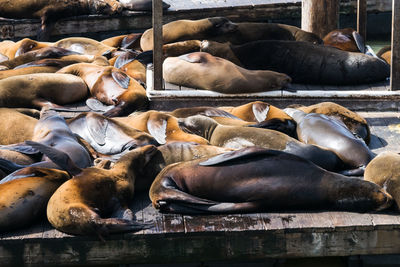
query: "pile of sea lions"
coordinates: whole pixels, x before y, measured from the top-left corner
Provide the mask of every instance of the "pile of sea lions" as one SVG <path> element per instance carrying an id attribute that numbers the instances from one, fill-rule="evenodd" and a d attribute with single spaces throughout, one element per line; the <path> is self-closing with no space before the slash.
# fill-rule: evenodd
<path id="1" fill-rule="evenodd" d="M 137 221 L 129 207 L 136 192 L 148 192 L 154 207 L 163 212 L 194 214 L 295 210 L 345 210 L 363 212 L 387 209 L 398 199 L 397 186 L 387 186 L 398 176 L 384 177 L 371 164 L 379 159 L 369 148 L 370 131 L 366 120 L 354 112 L 332 102 L 325 102 L 310 106 L 291 105 L 284 110 L 265 102 L 257 101 L 234 107 L 213 107 L 205 106 L 164 111 L 147 110 L 146 81 L 146 65 L 152 62 L 152 34 L 151 28 L 142 35 L 136 33 L 112 37 L 101 41 L 80 37 L 72 37 L 52 42 L 40 42 L 28 39 L 0 42 L 0 125 L 2 129 L 0 135 L 0 232 L 28 226 L 45 216 L 57 230 L 78 235 L 96 235 L 102 238 L 107 234 L 136 231 L 153 225 Z M 353 84 L 386 78 L 387 63 L 360 52 L 347 52 L 336 48 L 322 46 L 322 40 L 317 36 L 289 25 L 260 23 L 234 23 L 224 18 L 210 18 L 196 21 L 175 21 L 164 26 L 164 78 L 183 85 L 226 93 L 247 93 L 281 88 L 292 82 Z M 73 118 L 63 118 L 60 112 L 70 111 L 81 112 Z M 383 165 L 392 162 L 384 158 Z M 289 60 L 297 57 L 295 64 Z"/>

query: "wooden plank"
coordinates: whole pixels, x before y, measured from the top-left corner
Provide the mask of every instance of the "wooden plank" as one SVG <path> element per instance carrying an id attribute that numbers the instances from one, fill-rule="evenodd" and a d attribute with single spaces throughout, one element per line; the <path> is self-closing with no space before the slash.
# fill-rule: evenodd
<path id="1" fill-rule="evenodd" d="M 366 42 L 367 39 L 367 1 L 365 0 L 357 0 L 357 32 L 363 37 Z"/>
<path id="2" fill-rule="evenodd" d="M 391 58 L 391 85 L 390 83 L 391 90 L 400 90 L 400 0 L 392 0 L 392 34 L 391 45 L 392 49 Z"/>
<path id="3" fill-rule="evenodd" d="M 316 34 L 322 38 L 328 33 L 333 30 L 338 28 L 339 10 L 339 0 L 303 0 L 302 5 L 301 28 L 306 31 L 312 32 Z"/>
<path id="4" fill-rule="evenodd" d="M 400 227 L 400 219 L 398 215 L 398 213 L 371 213 L 370 215 L 372 219 L 372 223 L 375 229 L 384 229 L 388 230 Z"/>
<path id="5" fill-rule="evenodd" d="M 163 58 L 162 47 L 163 43 L 162 36 L 162 32 L 163 18 L 162 20 L 163 13 L 162 4 L 162 0 L 155 0 L 151 3 L 153 3 L 153 12 L 152 16 L 153 30 L 153 62 L 154 66 L 153 83 L 153 90 L 160 90 L 163 88 L 162 83 L 163 85 L 162 76 L 163 78 L 162 71 L 162 66 Z"/>

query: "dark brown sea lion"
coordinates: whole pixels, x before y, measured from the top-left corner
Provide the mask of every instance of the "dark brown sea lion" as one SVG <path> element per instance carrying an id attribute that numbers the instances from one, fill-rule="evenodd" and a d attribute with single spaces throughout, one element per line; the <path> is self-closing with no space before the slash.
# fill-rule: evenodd
<path id="1" fill-rule="evenodd" d="M 101 41 L 102 44 L 113 47 L 118 48 L 140 50 L 140 39 L 142 35 L 142 33 L 130 33 L 132 34 L 116 36 L 105 39 Z"/>
<path id="2" fill-rule="evenodd" d="M 361 138 L 369 145 L 370 139 L 370 129 L 366 120 L 358 114 L 342 106 L 332 102 L 322 102 L 317 104 L 308 106 L 300 107 L 295 107 L 298 109 L 303 111 L 307 113 L 315 113 L 324 114 L 328 116 L 333 117 L 343 122 L 348 128 L 352 133 Z"/>
<path id="3" fill-rule="evenodd" d="M 384 47 L 378 51 L 377 56 L 382 59 L 390 65 L 391 65 L 391 46 L 389 45 Z"/>
<path id="4" fill-rule="evenodd" d="M 0 184 L 0 231 L 3 232 L 28 226 L 38 219 L 44 216 L 45 214 L 47 203 L 50 198 L 56 189 L 70 177 L 67 172 L 55 169 L 28 167 L 30 169 L 25 176 L 15 180 Z"/>
<path id="5" fill-rule="evenodd" d="M 203 159 L 169 165 L 157 176 L 150 189 L 149 195 L 154 207 L 163 212 L 186 213 L 196 214 L 209 213 L 256 212 L 268 210 L 278 211 L 292 209 L 321 210 L 348 210 L 361 212 L 386 209 L 392 204 L 392 197 L 376 184 L 359 179 L 346 177 L 341 175 L 326 171 L 312 163 L 297 156 L 279 151 L 251 147 L 236 151 L 224 153 L 205 160 Z"/>
<path id="6" fill-rule="evenodd" d="M 77 134 L 91 145 L 97 152 L 108 155 L 119 154 L 133 149 L 139 146 L 149 145 L 147 144 L 159 145 L 154 138 L 148 134 L 135 128 L 130 127 L 114 119 L 111 119 L 99 114 L 90 112 L 91 113 L 82 113 L 71 119 L 67 120 L 67 122 L 71 131 Z"/>
<path id="7" fill-rule="evenodd" d="M 222 56 L 230 53 L 241 63 L 242 67 L 252 70 L 268 70 L 280 72 L 289 75 L 294 83 L 319 84 L 344 85 L 350 85 L 372 83 L 384 80 L 390 75 L 390 66 L 383 61 L 377 58 L 360 53 L 349 52 L 330 47 L 316 45 L 306 42 L 282 41 L 258 41 L 236 46 L 227 44 L 221 44 L 213 42 L 207 42 L 206 46 L 202 47 L 202 51 L 207 52 L 215 56 Z"/>
<path id="8" fill-rule="evenodd" d="M 6 108 L 0 108 L 0 128 L 2 129 L 0 132 L 0 145 L 6 145 L 23 142 L 23 141 L 32 139 L 35 127 L 38 121 L 38 120 L 22 113 L 14 109 Z"/>
<path id="9" fill-rule="evenodd" d="M 127 117 L 119 117 L 114 119 L 138 130 L 144 131 L 150 134 L 156 139 L 158 143 L 163 144 L 167 142 L 175 141 L 190 142 L 194 142 L 200 144 L 208 144 L 207 140 L 197 135 L 187 133 L 181 130 L 179 126 L 178 119 L 171 115 L 156 111 L 149 111 L 139 114 L 132 114 Z"/>
<path id="10" fill-rule="evenodd" d="M 38 73 L 34 74 L 31 74 L 15 76 L 0 80 L 0 106 L 5 107 L 27 107 L 40 108 L 47 105 L 57 106 L 69 104 L 81 101 L 87 98 L 88 92 L 85 82 L 80 78 L 73 75 L 52 73 Z"/>
<path id="11" fill-rule="evenodd" d="M 322 167 L 328 170 L 337 171 L 343 168 L 343 164 L 336 154 L 332 152 L 313 145 L 304 144 L 295 139 L 275 130 L 247 127 L 241 127 L 221 125 L 211 118 L 199 115 L 194 116 L 179 120 L 180 126 L 190 132 L 201 136 L 209 140 L 210 144 L 223 147 L 238 149 L 250 146 L 259 146 L 265 148 L 279 150 L 294 154 L 309 160 Z"/>
<path id="12" fill-rule="evenodd" d="M 342 50 L 352 52 L 360 52 L 365 53 L 365 46 L 364 41 L 362 37 L 358 32 L 351 28 L 346 28 L 342 29 L 337 29 L 330 32 L 323 38 L 324 45 L 329 46 L 335 47 Z"/>
<path id="13" fill-rule="evenodd" d="M 97 235 L 101 236 L 111 233 L 115 233 L 141 230 L 146 225 L 133 221 L 133 212 L 128 209 L 128 203 L 133 199 L 135 179 L 141 176 L 142 172 L 151 158 L 158 150 L 153 146 L 145 146 L 136 149 L 126 154 L 118 160 L 110 170 L 92 167 L 83 169 L 81 173 L 75 176 L 60 186 L 49 200 L 47 208 L 47 217 L 50 223 L 57 229 L 64 232 L 74 234 Z"/>
<path id="14" fill-rule="evenodd" d="M 163 76 L 166 82 L 188 87 L 214 91 L 227 94 L 262 92 L 280 89 L 288 85 L 291 81 L 290 77 L 284 74 L 270 71 L 253 71 L 242 68 L 227 60 L 202 52 L 196 52 L 176 57 L 170 57 L 164 60 L 163 67 Z"/>
<path id="15" fill-rule="evenodd" d="M 296 109 L 288 108 L 284 111 L 291 116 L 297 123 L 297 136 L 299 140 L 307 144 L 313 144 L 330 150 L 336 153 L 341 160 L 350 168 L 354 170 L 347 170 L 345 174 L 358 175 L 362 175 L 367 165 L 375 156 L 362 139 L 355 137 L 352 133 L 342 122 L 323 114 L 311 113 L 306 113 Z"/>
<path id="16" fill-rule="evenodd" d="M 147 106 L 148 102 L 145 89 L 143 87 L 139 82 L 131 78 L 122 71 L 111 66 L 107 67 L 86 63 L 78 63 L 66 67 L 58 71 L 57 73 L 64 74 L 72 74 L 81 77 L 86 83 L 92 96 L 101 102 L 107 105 L 115 105 L 113 109 L 108 110 L 104 115 L 110 117 L 121 116 L 129 114 L 135 110 L 142 109 Z"/>
<path id="17" fill-rule="evenodd" d="M 238 26 L 227 19 L 223 17 L 214 17 L 197 20 L 179 20 L 168 23 L 163 26 L 163 40 L 164 44 L 181 41 L 190 40 L 200 40 L 209 39 L 213 37 L 236 31 Z M 140 44 L 143 51 L 153 50 L 153 29 L 149 29 L 143 33 L 143 35 L 141 38 Z"/>
<path id="18" fill-rule="evenodd" d="M 400 209 L 400 155 L 396 153 L 387 151 L 380 154 L 371 161 L 367 166 L 365 170 L 364 177 L 365 180 L 373 182 L 384 188 L 388 193 L 392 195 L 397 205 L 397 209 Z"/>

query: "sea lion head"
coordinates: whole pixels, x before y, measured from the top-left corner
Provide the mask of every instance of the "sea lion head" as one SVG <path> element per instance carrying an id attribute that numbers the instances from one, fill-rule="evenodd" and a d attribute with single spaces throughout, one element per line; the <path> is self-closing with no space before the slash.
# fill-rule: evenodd
<path id="1" fill-rule="evenodd" d="M 317 35 L 313 33 L 304 31 L 299 31 L 295 33 L 295 37 L 296 41 L 300 41 L 307 42 L 320 45 L 324 44 L 324 41 Z"/>
<path id="2" fill-rule="evenodd" d="M 103 0 L 90 0 L 89 3 L 90 14 L 105 14 L 110 15 L 122 12 L 123 8 L 121 4 L 117 1 Z"/>
<path id="3" fill-rule="evenodd" d="M 238 29 L 238 25 L 232 22 L 226 18 L 224 17 L 213 17 L 208 19 L 211 22 L 212 26 L 211 34 L 214 35 L 221 35 L 234 32 Z"/>
<path id="4" fill-rule="evenodd" d="M 179 125 L 183 130 L 193 134 L 196 134 L 205 138 L 209 140 L 211 136 L 212 132 L 218 125 L 218 124 L 214 119 L 201 115 L 194 115 L 196 116 L 192 116 L 185 118 L 179 119 Z"/>

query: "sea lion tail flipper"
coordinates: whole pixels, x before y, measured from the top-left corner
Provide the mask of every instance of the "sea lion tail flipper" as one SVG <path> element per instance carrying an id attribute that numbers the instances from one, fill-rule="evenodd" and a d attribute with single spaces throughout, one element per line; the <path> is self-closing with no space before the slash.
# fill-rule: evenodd
<path id="1" fill-rule="evenodd" d="M 244 121 L 243 120 L 236 116 L 226 111 L 216 108 L 210 108 L 205 110 L 199 115 L 204 115 L 208 117 L 223 117 L 235 119 L 242 121 Z"/>
<path id="2" fill-rule="evenodd" d="M 357 46 L 357 47 L 361 53 L 365 53 L 366 51 L 365 43 L 363 38 L 357 31 L 353 31 L 352 35 L 354 39 Z"/>
<path id="3" fill-rule="evenodd" d="M 115 233 L 134 232 L 154 227 L 154 223 L 152 222 L 141 222 L 115 218 L 107 218 L 105 219 L 101 218 L 97 218 L 94 223 L 95 223 L 96 228 L 98 228 L 97 234 L 101 236 L 101 235 L 105 235 Z"/>
<path id="4" fill-rule="evenodd" d="M 121 42 L 121 48 L 124 49 L 129 49 L 137 44 L 140 46 L 140 42 L 141 36 L 144 34 L 140 33 L 131 33 L 133 34 L 129 34 L 125 37 L 123 39 Z"/>
<path id="5" fill-rule="evenodd" d="M 92 137 L 95 141 L 95 142 L 101 146 L 105 145 L 105 141 L 107 132 L 107 130 L 109 123 L 108 119 L 94 113 L 88 113 L 86 117 L 86 121 L 87 129 Z"/>
<path id="6" fill-rule="evenodd" d="M 141 63 L 146 66 L 148 64 L 154 63 L 153 62 L 153 50 L 149 50 L 141 53 L 134 59 L 137 60 Z"/>
<path id="7" fill-rule="evenodd" d="M 263 121 L 267 118 L 269 110 L 270 110 L 270 105 L 266 103 L 255 103 L 252 105 L 252 109 L 254 116 L 258 122 L 262 122 Z"/>
<path id="8" fill-rule="evenodd" d="M 0 149 L 10 150 L 22 153 L 28 155 L 34 155 L 41 154 L 41 153 L 38 149 L 31 147 L 33 146 L 26 145 L 23 141 L 23 143 L 14 144 L 10 145 L 0 145 Z"/>
<path id="9" fill-rule="evenodd" d="M 115 107 L 112 105 L 109 106 L 104 104 L 98 100 L 92 97 L 86 100 L 86 105 L 93 111 L 102 112 L 106 112 Z"/>
<path id="10" fill-rule="evenodd" d="M 31 146 L 36 149 L 37 149 L 45 155 L 52 161 L 64 170 L 66 171 L 72 176 L 79 174 L 79 173 L 83 170 L 75 165 L 75 164 L 68 155 L 64 152 L 54 148 L 37 142 L 31 141 L 25 141 L 26 144 Z"/>
<path id="11" fill-rule="evenodd" d="M 125 73 L 122 71 L 118 69 L 113 69 L 111 73 L 111 75 L 115 82 L 120 86 L 125 89 L 127 89 L 129 86 L 130 81 L 130 77 Z"/>
<path id="12" fill-rule="evenodd" d="M 129 63 L 135 60 L 138 55 L 139 54 L 135 51 L 128 51 L 126 52 L 125 52 L 119 56 L 117 58 L 114 64 L 114 67 L 119 69 L 120 68 Z"/>

